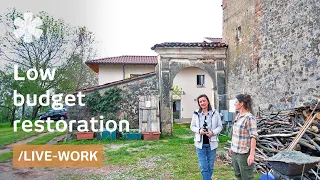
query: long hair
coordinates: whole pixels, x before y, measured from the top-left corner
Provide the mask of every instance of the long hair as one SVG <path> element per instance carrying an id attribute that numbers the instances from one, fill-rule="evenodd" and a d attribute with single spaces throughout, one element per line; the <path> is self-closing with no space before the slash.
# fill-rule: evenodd
<path id="1" fill-rule="evenodd" d="M 212 110 L 212 108 L 208 97 L 206 96 L 208 95 L 202 94 L 198 96 L 197 99 L 198 104 L 199 108 L 199 112 L 203 111 L 202 110 L 202 109 L 200 105 L 199 100 L 200 98 L 205 97 L 208 102 L 208 111 Z"/>
<path id="2" fill-rule="evenodd" d="M 236 98 L 239 102 L 240 103 L 242 102 L 245 109 L 250 112 L 252 111 L 252 99 L 250 95 L 246 94 L 240 94 L 236 96 Z"/>

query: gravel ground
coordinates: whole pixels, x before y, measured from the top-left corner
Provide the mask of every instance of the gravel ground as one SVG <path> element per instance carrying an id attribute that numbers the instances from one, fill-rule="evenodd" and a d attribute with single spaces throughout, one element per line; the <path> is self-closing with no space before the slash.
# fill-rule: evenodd
<path id="1" fill-rule="evenodd" d="M 163 157 L 153 157 L 149 159 L 145 159 L 137 162 L 137 165 L 133 166 L 124 167 L 112 165 L 106 165 L 102 167 L 98 168 L 15 168 L 12 166 L 12 162 L 0 163 L 0 180 L 60 180 L 79 179 L 83 180 L 102 179 L 115 179 L 132 180 L 144 178 L 144 176 L 154 176 L 155 179 L 173 179 L 173 176 L 170 174 L 157 173 L 154 169 L 157 165 L 157 161 L 164 161 Z M 137 174 L 136 172 L 142 169 L 147 170 L 145 174 Z M 152 177 L 147 179 L 153 179 Z"/>
<path id="2" fill-rule="evenodd" d="M 151 157 L 153 158 L 141 160 L 137 162 L 137 165 L 125 167 L 113 165 L 106 165 L 102 167 L 98 168 L 97 167 L 93 168 L 15 168 L 12 164 L 12 160 L 5 163 L 0 163 L 0 180 L 64 180 L 75 179 L 79 180 L 106 179 L 126 179 L 131 180 L 144 178 L 136 174 L 136 172 L 142 169 L 148 169 L 147 172 L 154 173 L 153 168 L 157 165 L 156 162 L 163 160 L 159 157 Z M 113 151 L 115 151 L 123 147 L 127 146 L 129 144 L 124 144 L 120 145 L 106 145 L 104 148 Z M 139 151 L 146 148 L 151 148 L 151 146 L 143 146 L 145 147 L 130 148 L 127 150 L 135 151 Z M 168 175 L 162 175 L 157 173 L 162 176 L 166 176 L 165 180 L 166 179 L 173 179 Z M 55 139 L 60 141 L 61 137 Z"/>
<path id="3" fill-rule="evenodd" d="M 11 161 L 6 163 L 0 163 L 0 180 L 46 180 L 75 179 L 73 178 L 82 179 L 96 179 L 106 179 L 109 174 L 114 173 L 119 173 L 123 171 L 127 171 L 126 168 L 121 167 L 112 165 L 104 166 L 100 168 L 13 168 Z"/>
<path id="4" fill-rule="evenodd" d="M 126 180 L 149 179 L 164 179 L 169 180 L 174 178 L 173 174 L 167 172 L 167 168 L 171 168 L 171 164 L 168 161 L 168 155 L 160 155 L 153 157 L 139 160 L 135 165 L 125 166 L 125 167 L 118 165 L 104 165 L 103 167 L 85 168 L 15 168 L 12 166 L 12 162 L 0 163 L 0 180 Z M 216 166 L 222 166 L 223 163 L 220 159 L 218 155 L 217 157 Z M 137 147 L 136 150 L 140 150 Z M 218 178 L 213 178 L 215 180 Z"/>

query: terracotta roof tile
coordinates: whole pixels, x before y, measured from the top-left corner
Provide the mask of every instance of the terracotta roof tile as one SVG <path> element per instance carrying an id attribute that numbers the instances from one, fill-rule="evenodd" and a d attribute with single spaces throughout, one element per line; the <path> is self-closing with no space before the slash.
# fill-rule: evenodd
<path id="1" fill-rule="evenodd" d="M 148 65 L 146 64 L 155 65 L 157 64 L 157 56 L 118 56 L 116 57 L 111 57 L 99 59 L 91 60 L 86 61 L 86 64 L 141 64 Z"/>
<path id="2" fill-rule="evenodd" d="M 121 80 L 108 83 L 96 86 L 83 89 L 77 90 L 73 93 L 84 92 L 88 92 L 101 89 L 108 87 L 114 86 L 119 84 L 128 82 L 138 79 L 148 77 L 156 74 L 156 72 L 155 71 L 147 73 L 134 77 Z"/>
<path id="3" fill-rule="evenodd" d="M 220 42 L 221 43 L 222 42 L 222 38 L 217 38 L 209 37 L 205 37 L 205 41 L 214 42 Z"/>
<path id="4" fill-rule="evenodd" d="M 220 42 L 164 42 L 166 43 L 156 44 L 150 49 L 154 50 L 159 47 L 196 47 L 211 48 L 222 47 L 226 47 L 228 46 L 224 43 Z"/>

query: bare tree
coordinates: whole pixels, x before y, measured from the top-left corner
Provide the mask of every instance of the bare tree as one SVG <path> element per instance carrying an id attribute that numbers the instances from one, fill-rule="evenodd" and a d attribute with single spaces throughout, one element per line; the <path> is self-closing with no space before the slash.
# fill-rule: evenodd
<path id="1" fill-rule="evenodd" d="M 43 23 L 40 28 L 43 32 L 39 40 L 33 38 L 33 42 L 29 43 L 24 42 L 22 38 L 16 38 L 12 31 L 18 28 L 14 23 L 16 18 L 23 18 L 21 13 L 14 9 L 12 9 L 1 17 L 1 25 L 4 26 L 4 34 L 1 38 L 0 45 L 2 51 L 0 51 L 0 58 L 12 64 L 18 64 L 21 71 L 24 72 L 31 68 L 34 68 L 39 71 L 41 69 L 56 69 L 54 80 L 41 80 L 39 77 L 35 82 L 34 86 L 29 93 L 39 95 L 43 94 L 48 90 L 58 93 L 64 93 L 72 92 L 76 89 L 85 85 L 95 85 L 96 75 L 91 73 L 84 64 L 87 58 L 94 58 L 95 54 L 94 47 L 94 35 L 84 27 L 72 27 L 60 19 L 55 19 L 46 12 L 40 12 L 39 16 Z M 41 105 L 38 105 L 33 107 L 32 119 L 34 119 Z"/>

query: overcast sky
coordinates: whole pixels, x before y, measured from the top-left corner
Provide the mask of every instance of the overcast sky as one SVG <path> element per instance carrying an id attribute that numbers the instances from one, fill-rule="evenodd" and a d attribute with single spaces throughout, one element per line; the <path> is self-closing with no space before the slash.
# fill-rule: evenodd
<path id="1" fill-rule="evenodd" d="M 2 15 L 9 8 L 15 7 L 18 11 L 23 12 L 31 11 L 33 14 L 37 14 L 41 11 L 45 11 L 57 18 L 61 18 L 71 25 L 76 26 L 85 26 L 96 35 L 96 40 L 100 42 L 98 48 L 98 57 L 108 57 L 124 55 L 156 55 L 156 53 L 150 49 L 154 44 L 165 42 L 201 42 L 204 37 L 222 37 L 222 15 L 221 0 L 50 0 L 1 0 L 0 11 Z"/>

